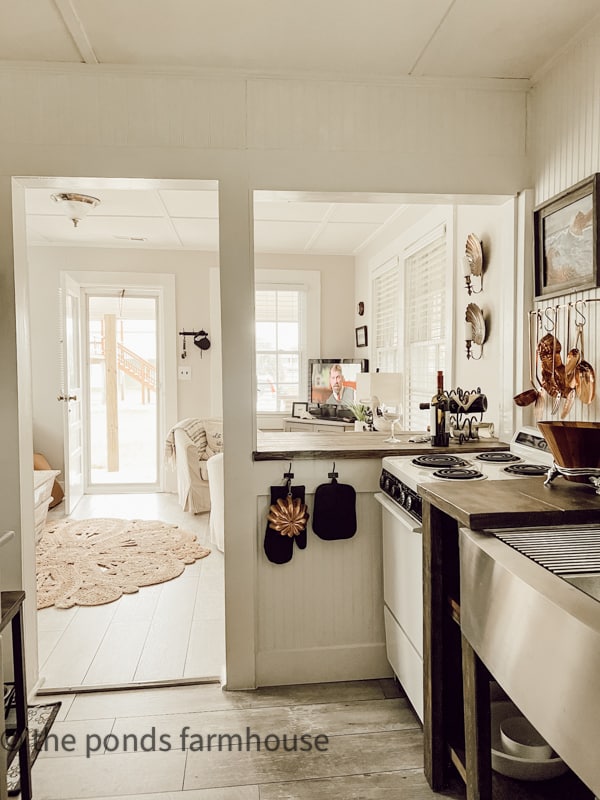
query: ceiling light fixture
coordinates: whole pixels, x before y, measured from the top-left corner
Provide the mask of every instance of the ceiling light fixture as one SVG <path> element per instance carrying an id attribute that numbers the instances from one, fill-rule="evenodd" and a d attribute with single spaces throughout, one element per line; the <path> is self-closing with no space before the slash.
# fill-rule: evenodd
<path id="1" fill-rule="evenodd" d="M 63 209 L 68 217 L 73 223 L 76 228 L 79 221 L 85 217 L 89 211 L 100 203 L 100 199 L 87 195 L 67 192 L 50 195 L 55 202 L 63 204 Z"/>

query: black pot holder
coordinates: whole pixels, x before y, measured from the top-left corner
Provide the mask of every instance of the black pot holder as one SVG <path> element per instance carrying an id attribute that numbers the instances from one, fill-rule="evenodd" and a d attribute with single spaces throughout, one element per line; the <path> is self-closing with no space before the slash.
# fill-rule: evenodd
<path id="1" fill-rule="evenodd" d="M 334 471 L 330 473 L 331 483 L 319 485 L 315 491 L 312 526 L 316 535 L 325 540 L 331 540 L 352 538 L 357 531 L 356 506 L 356 492 L 352 485 L 338 483 L 334 465 Z"/>

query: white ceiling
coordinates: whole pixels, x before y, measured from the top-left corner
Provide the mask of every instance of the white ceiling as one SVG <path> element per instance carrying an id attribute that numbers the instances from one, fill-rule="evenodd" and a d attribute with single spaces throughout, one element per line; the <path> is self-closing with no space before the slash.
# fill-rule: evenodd
<path id="1" fill-rule="evenodd" d="M 356 0 L 194 0 L 13 0 L 2 4 L 0 31 L 0 60 L 187 68 L 274 74 L 314 73 L 347 76 L 494 78 L 533 78 L 600 10 L 598 0 L 379 0 L 374 3 Z M 128 185 L 128 181 L 67 183 L 33 184 L 26 189 L 28 237 L 32 245 L 84 245 L 216 250 L 218 246 L 217 194 L 215 188 L 170 188 L 165 184 Z M 379 198 L 377 202 L 337 202 L 327 198 L 294 198 L 266 195 L 256 201 L 255 246 L 257 251 L 355 255 L 402 211 L 403 204 Z M 50 197 L 53 191 L 78 191 L 96 196 L 102 201 L 75 229 Z"/>
<path id="2" fill-rule="evenodd" d="M 116 179 L 114 188 L 82 186 L 80 179 L 75 187 L 67 181 L 53 189 L 51 185 L 25 188 L 28 243 L 33 246 L 129 247 L 158 249 L 218 251 L 218 193 L 216 189 L 156 188 L 154 181 L 146 188 L 143 181 L 137 181 L 138 188 L 123 188 Z M 321 199 L 289 199 L 284 193 L 257 193 L 255 200 L 255 251 L 262 252 L 355 255 L 377 234 L 401 214 L 406 205 L 391 198 L 391 202 L 335 202 L 323 195 Z M 62 206 L 51 198 L 55 192 L 77 191 L 97 198 L 101 201 L 75 227 Z"/>
<path id="3" fill-rule="evenodd" d="M 199 0 L 12 0 L 2 3 L 0 34 L 0 60 L 113 64 L 151 66 L 163 65 L 208 69 L 254 71 L 274 73 L 305 71 L 358 75 L 530 78 L 599 12 L 598 0 L 391 0 L 371 2 L 355 0 Z"/>

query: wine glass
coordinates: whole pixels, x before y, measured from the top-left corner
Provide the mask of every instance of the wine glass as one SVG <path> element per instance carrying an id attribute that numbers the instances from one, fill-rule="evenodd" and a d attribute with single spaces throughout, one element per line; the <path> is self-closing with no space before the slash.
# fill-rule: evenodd
<path id="1" fill-rule="evenodd" d="M 391 419 L 391 425 L 390 436 L 383 441 L 386 443 L 401 443 L 401 440 L 395 436 L 395 425 L 402 422 L 402 406 L 400 402 L 398 402 L 394 405 L 384 407 L 384 419 Z"/>

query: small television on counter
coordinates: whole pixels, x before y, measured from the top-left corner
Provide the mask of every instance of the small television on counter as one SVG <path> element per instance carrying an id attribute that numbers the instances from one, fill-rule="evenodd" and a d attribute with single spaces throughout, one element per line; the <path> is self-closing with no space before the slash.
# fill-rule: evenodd
<path id="1" fill-rule="evenodd" d="M 342 403 L 356 403 L 356 377 L 359 372 L 368 372 L 368 360 L 356 358 L 341 359 L 329 358 L 330 359 L 309 359 L 308 363 L 309 375 L 308 373 L 309 403 L 323 405 L 328 403 L 336 404 L 332 391 L 330 378 L 332 367 L 337 364 L 341 368 L 342 388 Z"/>

